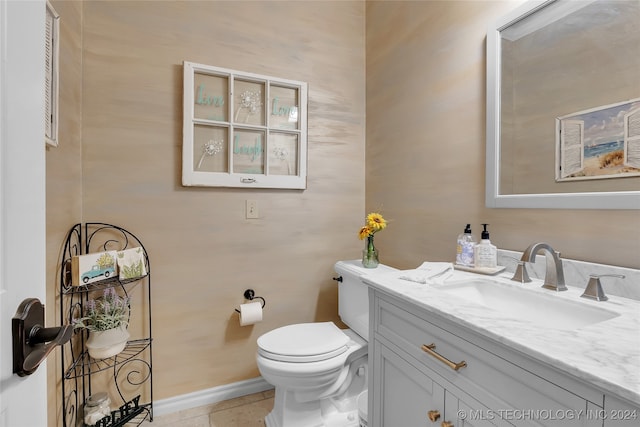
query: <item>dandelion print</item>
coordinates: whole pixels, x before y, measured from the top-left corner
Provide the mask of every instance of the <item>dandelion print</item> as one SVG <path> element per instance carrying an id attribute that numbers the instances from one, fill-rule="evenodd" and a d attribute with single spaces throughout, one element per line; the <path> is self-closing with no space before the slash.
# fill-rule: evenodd
<path id="1" fill-rule="evenodd" d="M 197 169 L 201 169 L 200 168 L 205 157 L 206 156 L 213 156 L 221 152 L 223 148 L 222 143 L 223 145 L 223 140 L 210 140 L 204 144 L 202 148 L 203 152 L 197 165 Z"/>

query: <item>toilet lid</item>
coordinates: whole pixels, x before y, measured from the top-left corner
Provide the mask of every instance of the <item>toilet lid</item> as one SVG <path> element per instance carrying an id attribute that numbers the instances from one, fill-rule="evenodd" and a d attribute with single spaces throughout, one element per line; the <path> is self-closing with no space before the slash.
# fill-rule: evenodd
<path id="1" fill-rule="evenodd" d="M 259 353 L 265 357 L 275 360 L 297 362 L 309 362 L 329 359 L 343 353 L 347 350 L 347 345 L 350 340 L 348 336 L 343 332 L 332 322 L 321 322 L 319 323 L 307 323 L 290 325 L 278 328 L 259 337 L 257 341 Z"/>

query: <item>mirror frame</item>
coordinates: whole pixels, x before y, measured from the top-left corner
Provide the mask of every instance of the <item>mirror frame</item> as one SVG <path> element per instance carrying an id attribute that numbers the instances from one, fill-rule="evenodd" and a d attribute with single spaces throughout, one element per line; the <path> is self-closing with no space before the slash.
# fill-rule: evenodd
<path id="1" fill-rule="evenodd" d="M 500 194 L 499 190 L 500 164 L 500 133 L 501 49 L 501 41 L 500 32 L 507 27 L 524 18 L 559 0 L 530 0 L 491 24 L 487 33 L 487 93 L 486 118 L 487 122 L 486 137 L 486 207 L 493 208 L 535 208 L 558 209 L 640 209 L 640 191 L 589 192 L 579 193 L 506 194 Z"/>

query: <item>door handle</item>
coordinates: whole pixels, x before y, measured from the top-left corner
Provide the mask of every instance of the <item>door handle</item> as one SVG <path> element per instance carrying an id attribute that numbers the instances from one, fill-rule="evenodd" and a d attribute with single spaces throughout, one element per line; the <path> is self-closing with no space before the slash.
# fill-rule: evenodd
<path id="1" fill-rule="evenodd" d="M 67 325 L 47 328 L 43 327 L 44 321 L 44 306 L 37 298 L 27 298 L 20 304 L 15 315 L 12 320 L 13 352 L 13 372 L 21 376 L 31 375 L 46 358 L 58 345 L 62 345 L 69 341 L 73 332 L 73 325 Z"/>

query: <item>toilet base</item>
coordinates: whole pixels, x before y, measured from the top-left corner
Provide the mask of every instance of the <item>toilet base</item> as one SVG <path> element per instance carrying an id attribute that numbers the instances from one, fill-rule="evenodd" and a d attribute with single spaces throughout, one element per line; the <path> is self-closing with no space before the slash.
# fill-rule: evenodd
<path id="1" fill-rule="evenodd" d="M 366 353 L 348 366 L 348 376 L 334 395 L 316 400 L 306 400 L 295 392 L 276 386 L 275 393 L 274 409 L 265 418 L 266 427 L 359 427 L 358 403 L 357 398 L 367 387 L 368 382 L 366 373 L 367 359 Z M 366 347 L 361 350 L 366 352 Z"/>
<path id="2" fill-rule="evenodd" d="M 323 420 L 321 424 L 315 424 L 312 426 L 307 425 L 307 427 L 359 427 L 359 424 L 357 411 L 352 411 L 347 414 L 336 414 L 329 417 Z M 266 427 L 281 427 L 268 416 L 265 419 L 265 423 Z"/>
<path id="3" fill-rule="evenodd" d="M 337 402 L 332 399 L 326 399 L 321 402 L 315 402 L 299 403 L 288 406 L 287 414 L 279 413 L 278 408 L 283 408 L 283 405 L 278 406 L 278 397 L 276 392 L 276 403 L 273 410 L 265 418 L 265 423 L 266 427 L 359 427 L 359 422 L 356 398 L 351 398 Z M 285 396 L 284 399 L 291 398 L 294 396 Z"/>

